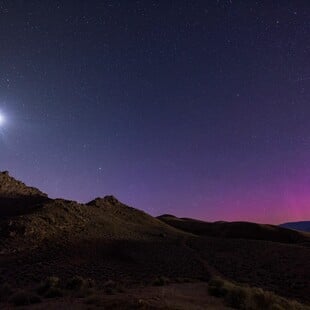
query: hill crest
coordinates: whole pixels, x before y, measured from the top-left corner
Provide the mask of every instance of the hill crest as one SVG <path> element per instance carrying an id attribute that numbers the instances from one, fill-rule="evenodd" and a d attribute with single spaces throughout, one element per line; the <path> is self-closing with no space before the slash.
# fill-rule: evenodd
<path id="1" fill-rule="evenodd" d="M 206 222 L 189 218 L 183 218 L 173 217 L 169 215 L 162 215 L 157 218 L 174 227 L 189 233 L 202 236 L 208 236 L 228 238 L 234 238 L 251 239 L 271 241 L 287 243 L 309 243 L 310 239 L 310 234 L 305 232 L 295 231 L 287 228 L 266 224 L 260 224 L 249 222 L 225 222 L 221 221 L 213 222 Z"/>

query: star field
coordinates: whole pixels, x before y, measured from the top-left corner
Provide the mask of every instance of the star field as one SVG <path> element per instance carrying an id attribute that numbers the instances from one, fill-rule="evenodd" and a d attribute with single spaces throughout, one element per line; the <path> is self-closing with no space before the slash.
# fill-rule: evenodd
<path id="1" fill-rule="evenodd" d="M 0 1 L 0 155 L 0 170 L 9 170 L 12 175 L 46 192 L 52 197 L 62 197 L 84 202 L 111 193 L 124 202 L 155 215 L 166 213 L 209 220 L 243 220 L 270 223 L 309 219 L 310 215 L 310 134 L 310 5 L 308 1 L 174 1 L 127 1 L 123 0 L 99 1 L 14 1 Z"/>

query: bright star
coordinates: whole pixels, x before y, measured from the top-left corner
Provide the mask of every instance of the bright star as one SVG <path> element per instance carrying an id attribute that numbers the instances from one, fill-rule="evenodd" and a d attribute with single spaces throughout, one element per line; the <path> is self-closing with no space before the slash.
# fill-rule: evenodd
<path id="1" fill-rule="evenodd" d="M 0 126 L 4 124 L 5 123 L 5 119 L 4 115 L 0 112 Z"/>

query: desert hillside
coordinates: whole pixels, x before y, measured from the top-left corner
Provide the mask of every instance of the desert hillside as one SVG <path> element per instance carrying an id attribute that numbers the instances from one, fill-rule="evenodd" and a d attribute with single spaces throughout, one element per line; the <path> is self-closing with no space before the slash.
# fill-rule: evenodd
<path id="1" fill-rule="evenodd" d="M 43 242 L 77 241 L 86 239 L 115 240 L 144 240 L 159 239 L 164 236 L 168 238 L 171 237 L 181 236 L 186 234 L 139 210 L 126 206 L 112 196 L 107 196 L 103 198 L 98 198 L 86 204 L 80 204 L 74 201 L 70 201 L 61 199 L 48 199 L 47 195 L 35 188 L 29 187 L 9 176 L 9 173 L 1 173 L 0 194 L 1 213 L 8 215 L 2 218 L 1 223 L 1 240 L 9 245 L 12 240 L 20 242 L 20 245 L 24 244 L 29 249 L 29 245 L 38 246 Z M 18 207 L 19 211 L 18 214 L 8 216 L 12 210 Z M 20 248 L 11 248 L 14 252 Z"/>
<path id="2" fill-rule="evenodd" d="M 86 204 L 60 199 L 49 199 L 47 195 L 16 180 L 7 173 L 1 173 L 0 192 L 0 280 L 14 287 L 33 287 L 48 277 L 55 276 L 61 279 L 69 279 L 75 276 L 94 279 L 100 288 L 107 281 L 119 282 L 128 287 L 139 285 L 148 286 L 156 279 L 163 277 L 171 282 L 178 282 L 182 279 L 207 282 L 212 276 L 220 276 L 233 281 L 270 290 L 282 296 L 293 298 L 305 303 L 310 302 L 308 280 L 310 276 L 310 260 L 309 235 L 270 225 L 260 225 L 253 223 L 210 223 L 189 219 L 181 219 L 167 214 L 156 218 L 122 203 L 112 196 L 95 199 Z"/>
<path id="3" fill-rule="evenodd" d="M 310 234 L 305 232 L 297 231 L 275 225 L 259 224 L 248 222 L 226 222 L 222 221 L 218 222 L 206 222 L 188 218 L 180 218 L 170 215 L 163 215 L 158 217 L 161 221 L 181 230 L 191 233 L 204 236 L 214 236 L 226 238 L 235 238 L 250 239 L 263 240 L 287 243 L 308 243 L 310 239 Z"/>
<path id="4" fill-rule="evenodd" d="M 0 271 L 7 278 L 22 283 L 53 274 L 59 274 L 67 276 L 81 274 L 101 280 L 113 278 L 123 275 L 134 280 L 164 274 L 188 277 L 193 275 L 208 278 L 208 271 L 206 265 L 193 251 L 184 245 L 184 241 L 190 234 L 180 231 L 141 211 L 124 205 L 112 196 L 97 198 L 87 204 L 80 204 L 76 202 L 59 199 L 45 199 L 35 201 L 35 209 L 31 206 L 24 205 L 17 194 L 21 187 L 23 192 L 40 192 L 34 189 L 25 187 L 19 182 L 5 174 L 10 186 L 6 185 L 13 205 L 17 204 L 21 207 L 18 215 L 6 216 L 0 222 L 0 258 L 1 262 Z M 8 214 L 8 207 L 6 197 L 4 205 L 0 196 L 0 205 L 4 213 Z M 19 264 L 21 258 L 25 264 Z"/>

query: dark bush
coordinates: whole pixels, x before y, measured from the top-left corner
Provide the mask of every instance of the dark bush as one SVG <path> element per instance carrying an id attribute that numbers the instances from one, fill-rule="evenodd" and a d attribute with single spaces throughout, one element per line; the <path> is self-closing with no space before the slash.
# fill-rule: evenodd
<path id="1" fill-rule="evenodd" d="M 228 291 L 224 284 L 226 283 L 221 279 L 216 277 L 216 278 L 211 279 L 209 282 L 208 290 L 210 295 L 217 297 L 223 297 L 227 295 Z"/>
<path id="2" fill-rule="evenodd" d="M 209 286 L 208 288 L 209 294 L 218 297 L 223 298 L 226 304 L 231 307 L 238 309 L 244 309 L 259 310 L 263 309 L 268 310 L 298 310 L 305 309 L 302 305 L 295 301 L 288 300 L 268 291 L 264 291 L 263 289 L 254 287 L 250 287 L 236 284 L 219 278 L 214 278 L 209 282 Z"/>
<path id="3" fill-rule="evenodd" d="M 169 282 L 170 282 L 168 278 L 161 276 L 157 277 L 153 282 L 153 285 L 156 286 L 163 286 L 169 284 Z"/>
<path id="4" fill-rule="evenodd" d="M 228 290 L 225 299 L 226 303 L 231 307 L 239 309 L 246 309 L 246 301 L 248 297 L 246 290 L 242 288 L 238 287 L 232 287 L 231 290 Z"/>
<path id="5" fill-rule="evenodd" d="M 10 297 L 9 301 L 16 306 L 24 306 L 33 304 L 42 302 L 41 301 L 41 298 L 38 296 L 29 292 L 23 291 L 18 291 Z"/>
<path id="6" fill-rule="evenodd" d="M 84 278 L 79 276 L 75 276 L 67 281 L 66 286 L 67 289 L 72 291 L 75 296 L 79 298 L 83 298 L 93 294 L 96 285 L 95 281 L 89 278 Z"/>
<path id="7" fill-rule="evenodd" d="M 44 297 L 49 298 L 56 298 L 63 297 L 64 295 L 64 293 L 62 289 L 58 287 L 52 287 L 48 289 L 44 295 Z"/>
<path id="8" fill-rule="evenodd" d="M 121 283 L 118 283 L 112 280 L 109 280 L 105 282 L 103 286 L 105 293 L 110 294 L 114 294 L 118 292 L 123 292 L 125 291 Z"/>
<path id="9" fill-rule="evenodd" d="M 53 289 L 58 288 L 59 288 L 60 284 L 60 279 L 57 277 L 47 277 L 37 288 L 36 290 L 38 294 L 43 295 L 47 294 L 47 292 Z"/>
<path id="10" fill-rule="evenodd" d="M 70 290 L 78 290 L 82 288 L 83 287 L 87 286 L 87 283 L 85 279 L 79 276 L 76 276 L 68 280 L 66 284 L 66 288 Z"/>
<path id="11" fill-rule="evenodd" d="M 225 297 L 227 294 L 227 289 L 223 287 L 219 287 L 209 286 L 208 290 L 210 295 L 217 297 Z"/>

